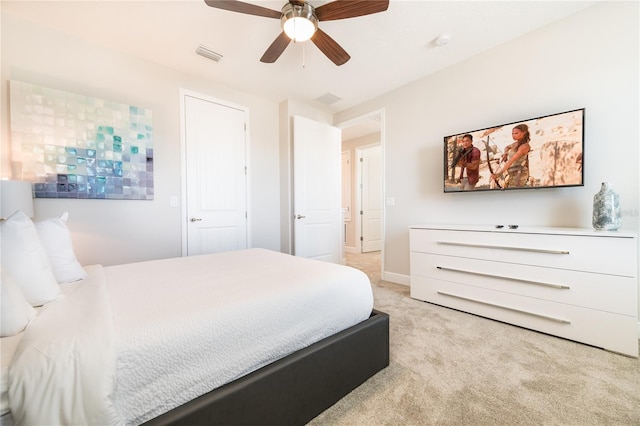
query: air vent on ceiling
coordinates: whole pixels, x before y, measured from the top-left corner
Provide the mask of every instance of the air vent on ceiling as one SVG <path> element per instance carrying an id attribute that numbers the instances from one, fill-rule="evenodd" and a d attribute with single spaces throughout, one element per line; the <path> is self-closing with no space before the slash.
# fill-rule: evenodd
<path id="1" fill-rule="evenodd" d="M 199 55 L 214 61 L 219 62 L 222 58 L 224 56 L 207 48 L 203 46 L 199 46 L 196 50 L 195 52 Z"/>
<path id="2" fill-rule="evenodd" d="M 316 99 L 318 101 L 324 103 L 328 105 L 332 104 L 340 100 L 342 100 L 343 99 L 331 93 L 327 93 Z"/>

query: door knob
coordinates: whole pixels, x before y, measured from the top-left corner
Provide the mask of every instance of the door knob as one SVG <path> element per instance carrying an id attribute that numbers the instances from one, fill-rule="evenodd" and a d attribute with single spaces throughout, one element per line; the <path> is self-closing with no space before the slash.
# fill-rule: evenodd
<path id="1" fill-rule="evenodd" d="M 203 220 L 200 218 L 191 217 L 190 220 L 190 222 L 194 222 L 201 221 Z"/>
<path id="2" fill-rule="evenodd" d="M 306 216 L 298 214 L 296 217 L 296 219 L 301 219 L 306 217 Z"/>

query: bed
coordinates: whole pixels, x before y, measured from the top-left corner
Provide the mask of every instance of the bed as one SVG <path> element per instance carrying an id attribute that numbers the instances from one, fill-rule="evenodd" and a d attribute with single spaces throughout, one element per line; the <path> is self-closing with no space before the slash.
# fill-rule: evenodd
<path id="1" fill-rule="evenodd" d="M 97 265 L 85 267 L 86 278 L 60 285 L 63 295 L 44 305 L 26 329 L 6 345 L 3 337 L 3 392 L 7 386 L 11 411 L 16 423 L 33 424 L 52 423 L 123 424 L 279 424 L 305 424 L 389 364 L 389 317 L 374 309 L 370 283 L 365 274 L 353 268 L 301 258 L 262 249 L 251 249 L 233 252 L 152 261 L 105 267 Z M 4 382 L 7 355 L 10 359 L 8 384 Z"/>

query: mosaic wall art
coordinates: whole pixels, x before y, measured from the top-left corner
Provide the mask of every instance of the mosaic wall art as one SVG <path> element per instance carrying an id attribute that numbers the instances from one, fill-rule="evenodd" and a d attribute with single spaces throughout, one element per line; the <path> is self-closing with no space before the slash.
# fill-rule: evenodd
<path id="1" fill-rule="evenodd" d="M 10 81 L 10 94 L 12 171 L 14 178 L 33 182 L 35 198 L 113 199 L 152 200 L 154 195 L 152 119 L 151 110 L 17 81 Z"/>

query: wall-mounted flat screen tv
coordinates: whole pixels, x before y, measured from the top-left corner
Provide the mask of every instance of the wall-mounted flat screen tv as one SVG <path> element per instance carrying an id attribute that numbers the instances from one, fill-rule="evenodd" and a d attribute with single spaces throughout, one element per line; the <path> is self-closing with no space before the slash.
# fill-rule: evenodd
<path id="1" fill-rule="evenodd" d="M 583 186 L 583 175 L 584 128 L 585 108 L 520 121 L 464 132 L 444 137 L 444 192 L 493 191 L 520 189 L 532 189 Z"/>

